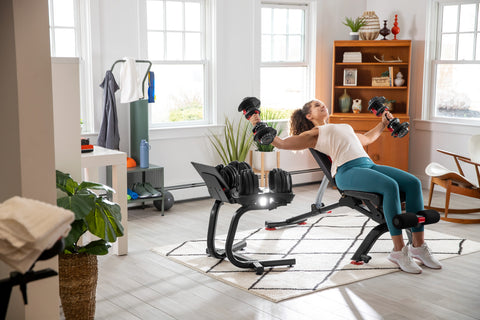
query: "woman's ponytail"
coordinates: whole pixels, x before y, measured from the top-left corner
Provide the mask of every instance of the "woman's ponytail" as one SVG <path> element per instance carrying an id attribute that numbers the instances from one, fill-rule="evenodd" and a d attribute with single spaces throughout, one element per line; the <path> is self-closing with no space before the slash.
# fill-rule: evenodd
<path id="1" fill-rule="evenodd" d="M 310 110 L 312 101 L 305 103 L 305 105 L 300 109 L 298 109 L 293 112 L 291 116 L 290 123 L 290 135 L 298 135 L 302 133 L 303 132 L 310 130 L 314 127 L 314 125 L 311 121 L 306 118 L 306 115 L 310 113 Z"/>

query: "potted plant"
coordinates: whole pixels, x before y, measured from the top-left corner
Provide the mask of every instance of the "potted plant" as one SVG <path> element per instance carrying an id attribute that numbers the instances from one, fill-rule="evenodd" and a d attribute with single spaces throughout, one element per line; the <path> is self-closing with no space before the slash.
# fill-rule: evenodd
<path id="1" fill-rule="evenodd" d="M 261 170 L 262 157 L 263 157 L 264 171 L 269 171 L 277 166 L 277 151 L 273 145 L 263 145 L 255 141 L 254 140 L 255 148 L 253 153 L 253 157 L 252 164 L 255 169 Z M 286 117 L 285 113 L 280 110 L 269 108 L 262 108 L 261 117 L 262 121 L 271 127 L 277 130 L 277 135 L 279 135 L 283 132 L 279 122 L 274 120 L 284 119 Z"/>
<path id="2" fill-rule="evenodd" d="M 354 18 L 346 17 L 342 23 L 351 29 L 350 35 L 350 39 L 353 40 L 359 40 L 359 32 L 360 28 L 368 24 L 365 18 L 361 17 Z"/>
<path id="3" fill-rule="evenodd" d="M 211 132 L 209 139 L 225 165 L 235 160 L 242 162 L 245 160 L 253 142 L 253 136 L 250 123 L 242 117 L 237 125 L 234 121 L 230 121 L 226 116 L 223 134 L 214 134 Z"/>
<path id="4" fill-rule="evenodd" d="M 85 182 L 77 183 L 70 175 L 56 170 L 56 188 L 66 194 L 57 198 L 57 205 L 72 211 L 75 215 L 75 219 L 72 223 L 70 232 L 64 240 L 65 244 L 64 252 L 59 255 L 59 275 L 60 295 L 63 311 L 66 319 L 94 319 L 95 311 L 95 296 L 98 273 L 97 262 L 97 255 L 106 255 L 111 242 L 115 242 L 118 236 L 122 236 L 124 231 L 121 222 L 121 211 L 119 205 L 110 201 L 105 197 L 94 192 L 91 190 L 99 190 L 105 192 L 114 192 L 113 188 L 97 183 Z M 81 237 L 88 231 L 99 239 L 86 243 L 81 243 Z"/>

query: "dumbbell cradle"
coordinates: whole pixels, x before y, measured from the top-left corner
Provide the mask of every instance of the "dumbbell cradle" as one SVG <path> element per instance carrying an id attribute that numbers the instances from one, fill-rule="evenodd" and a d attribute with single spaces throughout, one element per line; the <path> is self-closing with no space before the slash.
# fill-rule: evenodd
<path id="1" fill-rule="evenodd" d="M 393 218 L 393 225 L 397 228 L 402 229 L 414 227 L 419 227 L 422 223 L 423 225 L 436 223 L 440 220 L 440 216 L 438 212 L 434 210 L 422 210 L 416 213 L 405 213 L 397 215 Z"/>
<path id="2" fill-rule="evenodd" d="M 405 136 L 409 131 L 409 122 L 401 123 L 398 118 L 388 119 L 389 123 L 387 127 L 392 133 L 390 134 L 394 137 L 398 137 L 400 138 Z M 372 98 L 369 102 L 368 110 L 377 116 L 381 116 L 386 109 L 388 109 L 384 104 L 386 100 L 385 97 L 377 97 Z"/>
<path id="3" fill-rule="evenodd" d="M 264 122 L 258 122 L 254 127 L 252 131 L 254 134 L 254 140 L 259 143 L 263 145 L 268 145 L 272 143 L 277 133 L 277 132 L 274 128 L 270 127 Z M 238 108 L 238 111 L 243 113 L 246 119 L 248 120 L 255 114 L 260 115 L 260 100 L 254 97 L 247 97 L 243 99 Z"/>

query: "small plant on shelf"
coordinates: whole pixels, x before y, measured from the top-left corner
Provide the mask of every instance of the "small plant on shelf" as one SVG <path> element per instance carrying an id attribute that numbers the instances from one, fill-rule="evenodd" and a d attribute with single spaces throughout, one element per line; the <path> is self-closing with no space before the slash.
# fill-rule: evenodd
<path id="1" fill-rule="evenodd" d="M 344 21 L 342 22 L 343 24 L 351 29 L 351 32 L 359 32 L 359 29 L 364 26 L 367 25 L 367 21 L 363 17 L 359 17 L 355 18 L 345 17 Z"/>

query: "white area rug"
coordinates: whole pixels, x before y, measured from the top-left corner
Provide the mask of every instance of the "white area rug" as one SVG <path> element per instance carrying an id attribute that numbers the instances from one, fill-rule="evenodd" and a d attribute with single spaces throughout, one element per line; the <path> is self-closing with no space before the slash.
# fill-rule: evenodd
<path id="1" fill-rule="evenodd" d="M 254 270 L 237 268 L 226 259 L 220 260 L 206 255 L 206 240 L 194 240 L 179 244 L 154 248 L 153 251 L 214 278 L 274 302 L 276 302 L 325 289 L 379 276 L 400 270 L 397 266 L 386 259 L 392 247 L 392 242 L 388 232 L 378 239 L 369 254 L 372 258 L 369 263 L 358 265 L 351 264 L 351 257 L 366 235 L 377 223 L 358 213 L 346 214 L 329 213 L 309 219 L 307 225 L 301 225 L 268 231 L 263 228 L 237 233 L 237 238 L 247 240 L 247 247 L 241 253 L 256 259 L 296 258 L 296 263 L 292 268 L 284 267 L 266 268 L 263 275 L 256 275 Z M 425 239 L 435 256 L 440 260 L 480 251 L 480 243 L 428 230 L 426 225 Z M 219 236 L 216 244 L 216 248 L 224 248 L 224 237 Z"/>

